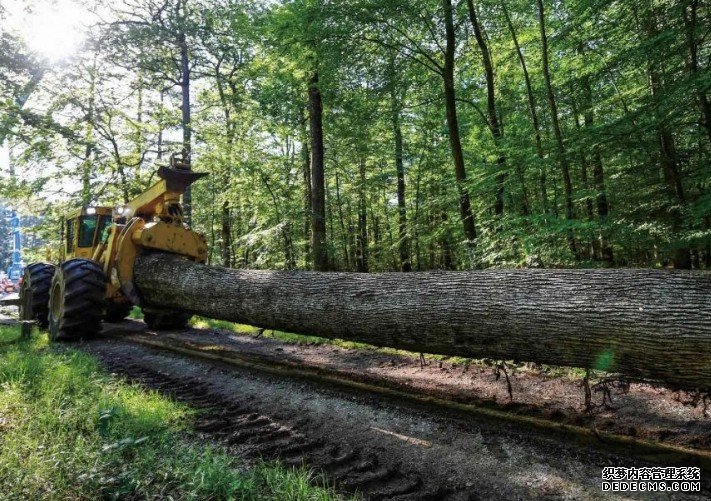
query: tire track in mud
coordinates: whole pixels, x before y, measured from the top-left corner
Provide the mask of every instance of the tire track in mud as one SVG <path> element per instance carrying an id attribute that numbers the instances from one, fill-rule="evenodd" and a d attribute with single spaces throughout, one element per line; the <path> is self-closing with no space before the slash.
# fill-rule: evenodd
<path id="1" fill-rule="evenodd" d="M 96 356 L 108 370 L 131 381 L 167 395 L 199 411 L 192 427 L 201 437 L 222 446 L 237 457 L 248 459 L 280 460 L 285 466 L 306 466 L 317 473 L 322 472 L 340 493 L 361 493 L 364 498 L 376 500 L 573 499 L 607 499 L 616 497 L 600 491 L 599 483 L 602 466 L 642 466 L 641 462 L 614 455 L 601 454 L 575 444 L 557 442 L 527 430 L 517 431 L 504 423 L 489 424 L 436 412 L 427 407 L 410 405 L 364 393 L 346 391 L 322 385 L 269 375 L 257 371 L 173 353 L 117 339 L 100 338 L 83 344 L 79 348 Z M 682 495 L 674 499 L 696 499 L 703 498 Z M 702 487 L 707 495 L 709 485 Z"/>
<path id="2" fill-rule="evenodd" d="M 422 476 L 403 472 L 399 464 L 382 464 L 377 454 L 371 453 L 357 447 L 330 443 L 322 439 L 311 439 L 292 425 L 250 410 L 249 404 L 225 400 L 222 396 L 211 391 L 209 385 L 202 383 L 187 383 L 156 370 L 152 370 L 136 363 L 123 364 L 117 359 L 103 361 L 114 372 L 149 389 L 157 390 L 200 411 L 200 415 L 193 423 L 193 429 L 206 438 L 211 439 L 249 459 L 279 460 L 287 467 L 297 467 L 305 465 L 318 472 L 323 472 L 339 491 L 362 494 L 366 499 L 379 500 L 415 499 L 422 500 L 470 499 L 469 495 L 446 488 L 426 486 Z"/>

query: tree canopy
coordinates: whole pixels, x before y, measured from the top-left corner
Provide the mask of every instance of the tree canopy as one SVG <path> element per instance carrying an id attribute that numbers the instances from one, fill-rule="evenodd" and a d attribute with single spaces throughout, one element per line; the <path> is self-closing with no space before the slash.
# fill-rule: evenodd
<path id="1" fill-rule="evenodd" d="M 623 266 L 711 268 L 711 9 L 707 0 L 571 0 L 567 2 L 504 0 L 276 0 L 98 0 L 86 5 L 85 42 L 62 61 L 51 61 L 32 51 L 8 21 L 7 8 L 0 7 L 0 64 L 0 142 L 11 155 L 0 180 L 0 197 L 43 220 L 33 231 L 52 246 L 58 238 L 57 217 L 69 207 L 92 204 L 121 205 L 149 185 L 156 164 L 166 163 L 168 153 L 186 150 L 195 169 L 212 174 L 192 188 L 192 225 L 208 237 L 211 262 L 237 267 L 321 269 L 363 271 L 447 269 L 523 266 Z M 41 0 L 32 0 L 30 7 L 44 9 Z"/>

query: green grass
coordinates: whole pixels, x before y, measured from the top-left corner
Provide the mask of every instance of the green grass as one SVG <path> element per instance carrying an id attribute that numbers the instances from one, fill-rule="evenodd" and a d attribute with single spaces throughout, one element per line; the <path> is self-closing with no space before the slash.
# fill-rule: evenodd
<path id="1" fill-rule="evenodd" d="M 314 481 L 304 469 L 287 469 L 271 463 L 248 464 L 198 440 L 189 428 L 194 412 L 190 408 L 154 392 L 117 380 L 102 372 L 94 358 L 78 351 L 49 345 L 45 335 L 34 333 L 29 340 L 21 340 L 16 327 L 0 327 L 0 499 L 65 499 L 128 498 L 310 500 L 329 500 L 338 498 L 333 491 Z"/>
<path id="2" fill-rule="evenodd" d="M 369 344 L 345 340 L 336 338 L 334 339 L 315 336 L 297 334 L 276 330 L 268 330 L 263 330 L 262 337 L 277 339 L 288 343 L 304 345 L 332 345 L 341 347 L 347 349 L 357 349 L 375 351 L 383 353 L 407 355 L 413 355 L 413 353 L 408 351 L 384 347 L 379 347 Z M 261 331 L 257 327 L 220 320 L 211 319 L 199 316 L 195 316 L 190 320 L 190 325 L 197 328 L 210 329 L 219 329 L 231 331 L 237 334 L 250 335 L 256 335 Z M 450 357 L 436 356 L 442 358 L 452 358 Z"/>
<path id="3" fill-rule="evenodd" d="M 140 307 L 136 306 L 134 306 L 130 312 L 128 316 L 128 318 L 137 319 L 143 319 L 143 313 Z"/>

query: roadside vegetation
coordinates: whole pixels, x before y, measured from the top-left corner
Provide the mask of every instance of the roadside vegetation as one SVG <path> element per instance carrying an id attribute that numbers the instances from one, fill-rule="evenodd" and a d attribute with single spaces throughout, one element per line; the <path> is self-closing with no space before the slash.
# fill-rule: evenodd
<path id="1" fill-rule="evenodd" d="M 286 469 L 274 463 L 247 464 L 214 446 L 201 443 L 190 429 L 193 410 L 158 393 L 117 379 L 103 372 L 93 357 L 75 350 L 49 346 L 45 334 L 33 333 L 30 339 L 19 339 L 19 328 L 0 325 L 0 494 L 0 498 L 21 499 L 110 499 L 123 498 L 324 500 L 339 499 L 333 491 L 304 469 Z"/>

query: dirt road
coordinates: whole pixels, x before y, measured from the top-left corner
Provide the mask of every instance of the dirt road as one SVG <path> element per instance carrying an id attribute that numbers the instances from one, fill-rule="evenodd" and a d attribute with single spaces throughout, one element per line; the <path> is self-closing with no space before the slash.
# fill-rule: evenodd
<path id="1" fill-rule="evenodd" d="M 288 379 L 255 371 L 168 353 L 112 337 L 103 336 L 76 346 L 97 356 L 111 371 L 171 395 L 204 411 L 195 424 L 206 440 L 217 442 L 242 457 L 280 459 L 287 464 L 304 464 L 325 473 L 342 492 L 358 492 L 370 499 L 609 499 L 612 495 L 601 492 L 601 469 L 606 466 L 645 466 L 639 461 L 606 454 L 537 434 L 509 423 L 482 422 L 460 415 L 378 396 L 350 391 L 319 383 Z M 707 478 L 700 496 L 676 495 L 673 499 L 703 499 L 711 493 Z M 626 496 L 642 499 L 670 499 L 667 495 Z"/>

